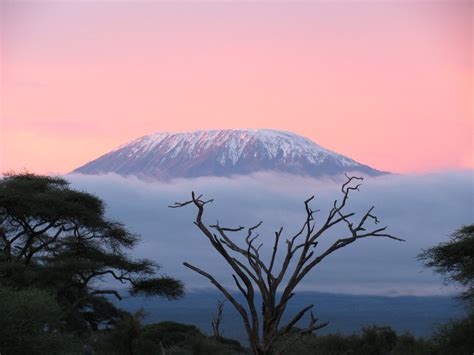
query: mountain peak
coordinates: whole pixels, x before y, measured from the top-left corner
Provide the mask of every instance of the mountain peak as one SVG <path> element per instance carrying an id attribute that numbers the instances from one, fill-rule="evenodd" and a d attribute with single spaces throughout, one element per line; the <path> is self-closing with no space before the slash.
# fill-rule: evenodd
<path id="1" fill-rule="evenodd" d="M 123 145 L 74 171 L 87 174 L 101 174 L 111 172 L 123 175 L 133 175 L 165 179 L 181 177 L 216 176 L 244 175 L 260 171 L 275 171 L 309 176 L 332 175 L 350 171 L 356 171 L 370 175 L 379 175 L 381 172 L 322 147 L 309 139 L 291 132 L 268 129 L 224 129 L 222 130 L 203 130 L 177 133 L 159 132 L 141 137 Z"/>

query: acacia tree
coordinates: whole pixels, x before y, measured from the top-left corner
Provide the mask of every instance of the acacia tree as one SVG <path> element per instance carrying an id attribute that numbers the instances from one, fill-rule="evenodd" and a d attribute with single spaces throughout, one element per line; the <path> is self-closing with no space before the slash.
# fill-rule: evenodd
<path id="1" fill-rule="evenodd" d="M 178 208 L 193 204 L 197 210 L 195 224 L 209 241 L 214 249 L 221 255 L 234 272 L 232 276 L 237 287 L 244 297 L 247 305 L 241 304 L 214 276 L 198 267 L 185 262 L 184 266 L 207 278 L 229 301 L 239 313 L 243 321 L 252 352 L 256 354 L 269 354 L 277 339 L 286 334 L 310 311 L 309 326 L 300 330 L 300 334 L 309 334 L 329 324 L 320 322 L 311 311 L 314 305 L 310 304 L 302 309 L 285 325 L 280 324 L 288 302 L 294 295 L 295 288 L 312 269 L 332 253 L 360 239 L 384 237 L 400 241 L 404 241 L 385 232 L 387 227 L 368 226 L 369 221 L 376 225 L 380 222 L 373 212 L 373 206 L 358 219 L 354 221 L 355 213 L 346 211 L 347 202 L 351 193 L 359 189 L 360 184 L 355 184 L 361 177 L 347 177 L 347 181 L 341 187 L 342 198 L 335 201 L 327 216 L 321 219 L 321 225 L 317 228 L 315 214 L 320 210 L 313 210 L 310 204 L 314 196 L 304 201 L 306 218 L 300 230 L 295 234 L 286 238 L 283 247 L 281 242 L 283 231 L 282 227 L 275 234 L 270 260 L 263 260 L 260 251 L 263 244 L 256 244 L 258 236 L 256 231 L 262 222 L 248 228 L 240 227 L 235 228 L 222 226 L 219 223 L 208 225 L 203 221 L 205 206 L 214 200 L 206 200 L 192 192 L 191 200 L 176 203 L 170 208 Z M 348 236 L 336 240 L 327 248 L 319 253 L 317 248 L 319 241 L 327 231 L 339 224 L 345 224 Z M 246 230 L 245 244 L 241 246 L 229 234 Z M 260 292 L 262 297 L 261 318 L 259 316 L 255 292 Z M 283 249 L 281 266 L 276 263 L 281 248 Z"/>
<path id="2" fill-rule="evenodd" d="M 157 275 L 160 266 L 147 259 L 134 259 L 127 255 L 127 251 L 133 248 L 139 241 L 138 236 L 131 233 L 120 223 L 106 218 L 104 204 L 99 198 L 88 193 L 71 189 L 67 181 L 59 177 L 41 176 L 26 173 L 5 175 L 0 181 L 0 285 L 16 288 L 34 287 L 49 290 L 67 313 L 67 326 L 73 330 L 97 329 L 99 325 L 113 322 L 123 313 L 110 302 L 106 295 L 122 299 L 121 293 L 109 283 L 99 282 L 105 277 L 118 281 L 133 294 L 157 295 L 173 298 L 179 297 L 184 291 L 181 282 L 170 277 Z"/>
<path id="3" fill-rule="evenodd" d="M 466 306 L 467 316 L 461 319 L 452 320 L 441 326 L 434 334 L 433 340 L 437 347 L 440 354 L 443 353 L 470 354 L 474 348 L 474 339 L 472 335 L 474 334 L 474 224 L 465 225 L 452 233 L 449 240 L 422 251 L 418 256 L 419 260 L 423 261 L 426 266 L 432 268 L 438 273 L 444 276 L 446 283 L 453 283 L 460 286 L 464 289 L 458 297 L 464 301 Z"/>
<path id="4" fill-rule="evenodd" d="M 433 268 L 437 272 L 445 276 L 447 282 L 453 282 L 458 284 L 465 288 L 460 297 L 468 302 L 468 303 L 474 311 L 474 224 L 464 226 L 452 233 L 450 240 L 425 250 L 418 255 L 419 260 L 424 261 L 425 266 Z"/>

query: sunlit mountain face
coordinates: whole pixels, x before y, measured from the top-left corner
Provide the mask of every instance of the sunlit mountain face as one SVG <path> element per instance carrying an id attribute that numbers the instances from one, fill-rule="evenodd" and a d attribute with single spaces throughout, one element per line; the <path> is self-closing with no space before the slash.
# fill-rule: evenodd
<path id="1" fill-rule="evenodd" d="M 134 140 L 78 168 L 74 172 L 86 174 L 103 174 L 112 172 L 121 175 L 131 175 L 162 180 L 206 176 L 227 176 L 244 175 L 267 171 L 315 177 L 327 175 L 336 175 L 349 172 L 356 172 L 368 175 L 379 175 L 384 173 L 340 154 L 331 151 L 302 136 L 289 132 L 266 129 L 228 129 L 175 133 L 154 133 Z"/>

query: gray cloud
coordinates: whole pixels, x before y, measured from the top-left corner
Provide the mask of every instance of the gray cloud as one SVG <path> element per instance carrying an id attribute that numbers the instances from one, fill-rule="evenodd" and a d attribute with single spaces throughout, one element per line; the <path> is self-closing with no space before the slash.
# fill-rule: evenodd
<path id="1" fill-rule="evenodd" d="M 324 216 L 336 198 L 340 197 L 340 181 L 329 179 L 322 180 L 284 175 L 262 174 L 231 178 L 204 178 L 175 180 L 171 182 L 146 182 L 133 177 L 126 178 L 115 175 L 93 176 L 75 174 L 66 176 L 74 187 L 96 194 L 106 202 L 109 216 L 126 224 L 129 229 L 141 235 L 142 241 L 135 251 L 137 256 L 151 258 L 163 266 L 162 271 L 183 280 L 189 288 L 210 287 L 208 281 L 181 265 L 184 260 L 213 272 L 225 285 L 233 286 L 233 282 L 226 266 L 193 224 L 195 210 L 190 206 L 180 209 L 170 209 L 166 207 L 174 202 L 189 199 L 192 190 L 216 200 L 206 210 L 206 221 L 211 224 L 217 220 L 225 226 L 252 225 L 261 220 L 265 221 L 260 231 L 261 241 L 265 243 L 267 256 L 272 244 L 273 232 L 283 226 L 286 237 L 295 232 L 304 220 L 303 200 L 315 194 L 314 207 L 321 209 L 320 216 Z M 302 283 L 300 289 L 330 292 L 389 295 L 426 295 L 451 293 L 457 290 L 444 286 L 439 276 L 424 268 L 415 257 L 421 250 L 446 240 L 451 233 L 462 225 L 474 222 L 474 206 L 473 171 L 421 175 L 393 175 L 366 179 L 359 192 L 354 193 L 350 199 L 348 209 L 360 214 L 373 204 L 379 218 L 392 234 L 407 239 L 405 243 L 384 239 L 372 239 L 362 240 L 336 252 L 315 268 Z M 322 248 L 342 234 L 343 228 L 329 232 L 321 241 Z M 233 237 L 243 240 L 244 236 L 237 234 Z"/>

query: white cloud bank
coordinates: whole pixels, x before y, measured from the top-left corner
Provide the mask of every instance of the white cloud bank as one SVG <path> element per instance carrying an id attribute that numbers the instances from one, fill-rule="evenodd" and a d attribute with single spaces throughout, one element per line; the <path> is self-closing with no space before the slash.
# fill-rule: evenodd
<path id="1" fill-rule="evenodd" d="M 217 220 L 225 226 L 252 225 L 261 220 L 265 221 L 260 231 L 261 239 L 269 250 L 272 246 L 273 232 L 283 226 L 288 236 L 297 230 L 304 218 L 303 200 L 315 194 L 314 207 L 321 209 L 321 216 L 331 207 L 335 198 L 339 198 L 340 182 L 271 174 L 259 174 L 246 177 L 181 179 L 170 182 L 146 182 L 132 177 L 126 178 L 115 175 L 91 176 L 73 174 L 66 177 L 74 187 L 96 194 L 106 202 L 108 215 L 124 223 L 132 231 L 142 235 L 142 241 L 135 251 L 137 256 L 149 258 L 161 263 L 163 272 L 183 280 L 188 288 L 210 287 L 208 281 L 181 265 L 184 260 L 213 273 L 226 285 L 234 285 L 231 276 L 221 259 L 193 224 L 195 210 L 191 205 L 178 210 L 166 207 L 174 202 L 188 200 L 193 190 L 215 200 L 206 210 L 206 221 L 212 225 Z M 300 290 L 383 295 L 433 295 L 450 293 L 457 290 L 444 286 L 441 278 L 422 266 L 415 256 L 422 250 L 446 240 L 454 230 L 465 224 L 474 223 L 474 197 L 473 170 L 423 175 L 393 175 L 366 179 L 359 192 L 355 192 L 349 201 L 348 210 L 361 213 L 373 204 L 379 218 L 392 234 L 407 239 L 404 243 L 382 238 L 361 240 L 330 256 L 314 269 L 301 284 Z M 324 237 L 327 242 L 333 241 L 337 235 L 330 233 Z M 235 234 L 235 238 L 244 238 Z"/>

